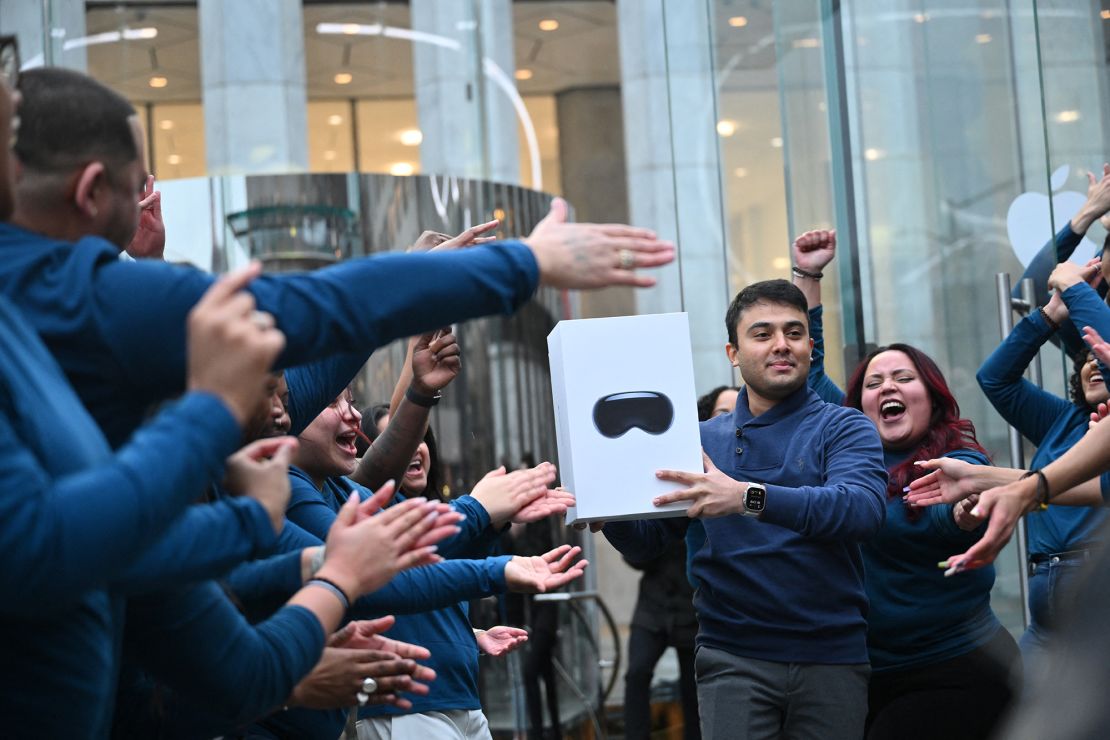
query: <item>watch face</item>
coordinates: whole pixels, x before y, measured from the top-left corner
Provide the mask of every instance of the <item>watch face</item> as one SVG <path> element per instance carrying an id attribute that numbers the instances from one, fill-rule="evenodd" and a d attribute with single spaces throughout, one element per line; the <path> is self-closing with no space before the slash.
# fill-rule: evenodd
<path id="1" fill-rule="evenodd" d="M 763 511 L 765 507 L 766 497 L 766 490 L 760 486 L 750 485 L 745 492 L 744 503 L 746 510 L 753 513 L 759 513 Z"/>

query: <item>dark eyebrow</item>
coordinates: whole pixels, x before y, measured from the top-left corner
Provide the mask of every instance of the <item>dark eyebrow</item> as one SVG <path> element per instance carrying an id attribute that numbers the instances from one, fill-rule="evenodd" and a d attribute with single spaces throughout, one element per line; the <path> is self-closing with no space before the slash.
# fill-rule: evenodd
<path id="1" fill-rule="evenodd" d="M 775 325 L 770 321 L 755 322 L 748 328 L 747 333 L 758 329 L 762 329 L 771 328 Z M 804 322 L 797 320 L 791 320 L 782 323 L 783 330 L 798 328 L 804 328 L 805 326 Z"/>

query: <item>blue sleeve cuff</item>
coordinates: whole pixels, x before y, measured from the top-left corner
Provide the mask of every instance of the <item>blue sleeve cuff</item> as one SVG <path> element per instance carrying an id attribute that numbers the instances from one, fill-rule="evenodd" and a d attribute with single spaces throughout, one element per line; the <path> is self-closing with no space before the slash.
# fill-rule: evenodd
<path id="1" fill-rule="evenodd" d="M 497 244 L 503 247 L 511 258 L 523 271 L 527 277 L 529 289 L 528 294 L 524 300 L 531 296 L 539 286 L 540 278 L 539 266 L 532 251 L 524 242 L 517 240 L 508 240 Z"/>
<path id="2" fill-rule="evenodd" d="M 512 557 L 507 555 L 488 558 L 484 561 L 489 579 L 492 593 L 504 593 L 507 589 L 507 585 L 505 575 L 505 569 Z"/>
<path id="3" fill-rule="evenodd" d="M 279 534 L 275 533 L 268 514 L 262 505 L 257 501 L 248 497 L 236 497 L 226 500 L 227 505 L 231 508 L 242 523 L 244 531 L 248 533 L 253 546 L 253 559 L 267 557 L 274 554 L 278 540 Z"/>
<path id="4" fill-rule="evenodd" d="M 1100 474 L 1100 485 L 1102 497 L 1105 505 L 1110 505 L 1110 471 Z"/>
<path id="5" fill-rule="evenodd" d="M 759 517 L 760 521 L 784 527 L 796 531 L 802 527 L 808 502 L 807 498 L 800 490 L 776 485 L 765 485 L 767 493 L 765 509 Z"/>
<path id="6" fill-rule="evenodd" d="M 465 494 L 452 501 L 451 505 L 466 518 L 467 528 L 473 526 L 475 533 L 482 532 L 491 525 L 489 513 L 479 501 L 469 494 Z"/>

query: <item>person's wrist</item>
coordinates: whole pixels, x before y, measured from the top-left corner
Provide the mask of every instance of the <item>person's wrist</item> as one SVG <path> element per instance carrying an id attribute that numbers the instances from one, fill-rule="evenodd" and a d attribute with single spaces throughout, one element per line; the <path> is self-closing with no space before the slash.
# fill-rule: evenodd
<path id="1" fill-rule="evenodd" d="M 736 514 L 743 514 L 745 511 L 744 498 L 750 484 L 746 482 L 737 482 L 736 487 L 737 491 L 736 495 L 731 498 L 733 504 L 731 513 Z"/>
<path id="2" fill-rule="evenodd" d="M 354 575 L 345 573 L 342 568 L 329 561 L 325 561 L 324 565 L 314 574 L 310 580 L 314 579 L 331 582 L 342 591 L 348 600 L 353 600 L 361 594 L 358 578 Z"/>
<path id="3" fill-rule="evenodd" d="M 405 391 L 405 398 L 411 403 L 426 408 L 430 408 L 438 404 L 443 394 L 438 390 L 431 390 L 428 392 L 422 392 L 416 388 L 415 379 Z"/>
<path id="4" fill-rule="evenodd" d="M 434 388 L 427 384 L 417 377 L 414 376 L 409 385 L 408 389 L 422 396 L 432 397 L 441 389 Z"/>
<path id="5" fill-rule="evenodd" d="M 1086 204 L 1072 217 L 1070 224 L 1071 228 L 1075 235 L 1083 236 L 1090 227 L 1102 214 L 1096 212 Z"/>
<path id="6" fill-rule="evenodd" d="M 803 268 L 797 265 L 793 265 L 791 270 L 794 277 L 815 282 L 819 282 L 824 276 L 824 275 L 821 269 L 809 269 Z"/>

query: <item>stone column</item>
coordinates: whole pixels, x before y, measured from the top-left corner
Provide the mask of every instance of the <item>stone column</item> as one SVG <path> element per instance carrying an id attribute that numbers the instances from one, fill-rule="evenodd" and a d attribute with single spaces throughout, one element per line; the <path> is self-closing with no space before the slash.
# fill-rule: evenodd
<path id="1" fill-rule="evenodd" d="M 507 87 L 515 92 L 511 0 L 479 0 L 471 3 L 454 0 L 413 0 L 411 4 L 412 29 L 418 34 L 413 43 L 414 79 L 419 123 L 423 138 L 421 146 L 421 170 L 426 173 L 466 177 L 518 184 L 520 180 L 517 127 L 517 116 Z"/>
<path id="2" fill-rule="evenodd" d="M 700 390 L 732 382 L 732 374 L 723 349 L 727 336 L 722 321 L 729 302 L 727 274 L 728 261 L 722 210 L 711 23 L 704 3 L 644 3 L 633 0 L 617 1 L 630 222 L 650 228 L 679 244 L 676 263 L 658 272 L 659 286 L 636 292 L 639 313 L 687 311 L 690 317 L 696 383 Z"/>
<path id="3" fill-rule="evenodd" d="M 620 88 L 616 86 L 565 89 L 555 95 L 559 137 L 559 161 L 563 195 L 575 207 L 575 219 L 581 222 L 610 223 L 626 223 L 629 217 L 627 181 L 623 135 L 623 120 Z M 582 318 L 627 315 L 636 313 L 635 296 L 631 288 L 612 288 L 582 293 L 578 299 Z"/>
<path id="4" fill-rule="evenodd" d="M 300 0 L 198 0 L 207 168 L 209 175 L 294 172 L 306 170 L 308 164 L 303 17 Z"/>
<path id="5" fill-rule="evenodd" d="M 5 33 L 13 33 L 18 37 L 21 61 L 26 66 L 59 66 L 84 71 L 87 67 L 87 57 L 85 47 L 79 45 L 66 50 L 66 41 L 72 42 L 86 36 L 85 3 L 81 0 L 4 0 L 0 5 L 0 28 Z"/>

